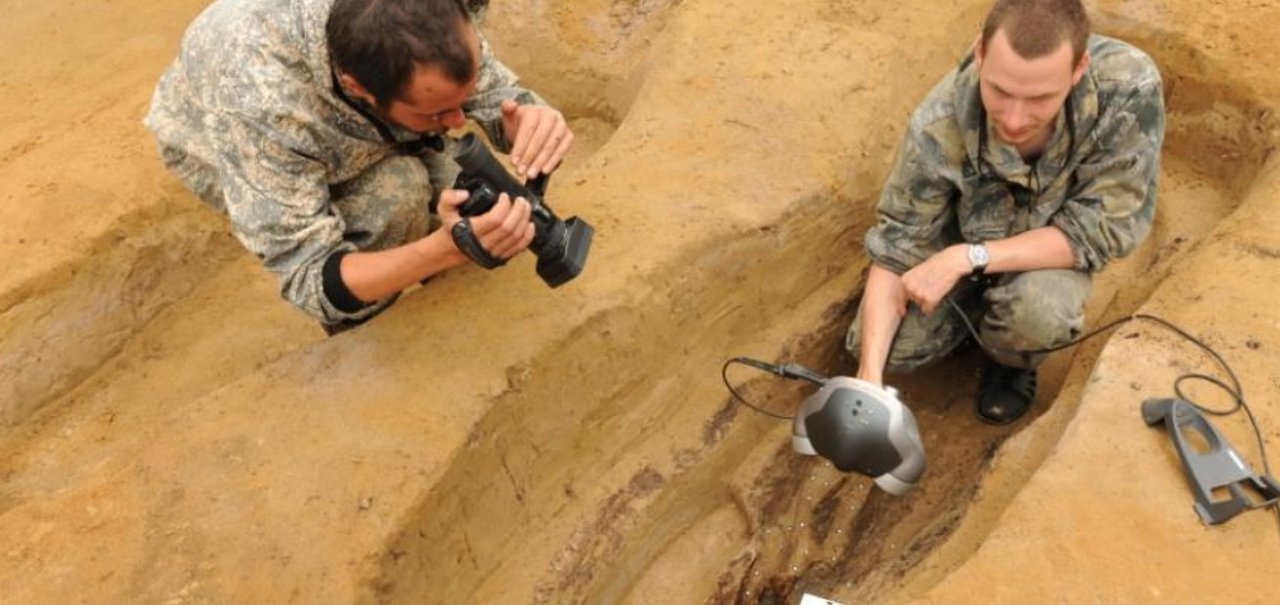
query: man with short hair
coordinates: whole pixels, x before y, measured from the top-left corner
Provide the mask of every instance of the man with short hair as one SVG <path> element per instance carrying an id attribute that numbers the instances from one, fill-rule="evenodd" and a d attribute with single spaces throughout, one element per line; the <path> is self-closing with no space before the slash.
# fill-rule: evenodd
<path id="1" fill-rule="evenodd" d="M 178 56 L 159 82 L 146 123 L 156 134 L 165 164 L 206 203 L 229 216 L 235 237 L 280 278 L 282 296 L 317 320 L 330 335 L 364 322 L 389 306 L 404 288 L 467 261 L 449 235 L 467 192 L 449 189 L 458 171 L 441 134 L 474 119 L 497 149 L 509 153 L 521 176 L 532 178 L 556 169 L 574 139 L 562 115 L 533 93 L 518 86 L 516 76 L 496 59 L 473 23 L 488 2 L 478 0 L 216 0 L 188 28 Z M 534 235 L 528 201 L 503 196 L 488 213 L 471 219 L 472 232 L 489 255 L 504 260 L 527 248 Z M 428 205 L 435 200 L 443 228 L 431 231 Z"/>
<path id="2" fill-rule="evenodd" d="M 977 399 L 978 417 L 999 425 L 1021 418 L 1034 399 L 1036 367 L 1044 355 L 1027 353 L 1068 342 L 1081 334 L 1092 274 L 1133 250 L 1148 234 L 1154 217 L 1164 118 L 1161 77 L 1148 55 L 1121 41 L 1089 33 L 1089 21 L 1080 0 L 997 0 L 973 49 L 929 94 L 912 115 L 898 159 L 877 207 L 877 223 L 866 233 L 865 244 L 872 261 L 860 309 L 847 334 L 846 347 L 859 359 L 858 377 L 882 385 L 884 371 L 912 371 L 953 351 L 968 336 L 959 312 L 947 302 L 948 297 L 976 321 L 990 358 Z"/>

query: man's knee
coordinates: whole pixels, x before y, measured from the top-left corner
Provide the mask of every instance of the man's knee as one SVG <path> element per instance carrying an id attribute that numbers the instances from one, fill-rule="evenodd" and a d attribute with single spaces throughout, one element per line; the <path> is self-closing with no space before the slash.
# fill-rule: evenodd
<path id="1" fill-rule="evenodd" d="M 964 326 L 949 307 L 941 308 L 928 317 L 913 306 L 903 320 L 893 339 L 886 362 L 886 370 L 897 373 L 909 372 L 931 364 L 953 351 L 965 338 Z M 855 360 L 860 360 L 862 314 L 860 309 L 846 333 L 845 346 Z"/>
<path id="2" fill-rule="evenodd" d="M 1023 351 L 1046 348 L 1062 344 L 1080 335 L 1084 325 L 1084 308 L 1091 290 L 1091 277 L 1083 272 L 1068 270 L 1040 270 L 1014 274 L 986 291 L 985 297 L 990 306 L 982 324 L 984 341 L 1001 349 Z M 1023 363 L 1010 365 L 1028 365 L 1035 362 L 1023 359 Z"/>
<path id="3" fill-rule="evenodd" d="M 419 159 L 412 156 L 391 156 L 379 162 L 352 180 L 333 186 L 331 192 L 333 205 L 345 222 L 345 238 L 354 243 L 362 250 L 377 250 L 397 246 L 425 235 L 428 226 L 427 207 L 432 194 L 432 188 L 428 172 Z"/>

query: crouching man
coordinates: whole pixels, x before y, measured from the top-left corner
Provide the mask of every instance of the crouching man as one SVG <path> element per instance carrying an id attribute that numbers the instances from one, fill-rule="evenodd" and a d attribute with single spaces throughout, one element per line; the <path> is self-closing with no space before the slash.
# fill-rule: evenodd
<path id="1" fill-rule="evenodd" d="M 997 0 L 974 47 L 928 95 L 912 115 L 897 161 L 877 207 L 877 221 L 864 238 L 872 262 L 861 307 L 847 334 L 846 346 L 859 360 L 858 377 L 882 385 L 884 371 L 911 371 L 949 354 L 968 336 L 960 315 L 945 302 L 948 296 L 974 318 L 991 357 L 977 399 L 978 418 L 1001 425 L 1024 416 L 1035 397 L 1036 367 L 1045 356 L 1024 352 L 1056 346 L 1081 334 L 1093 273 L 1133 250 L 1148 234 L 1154 217 L 1164 119 L 1161 77 L 1149 56 L 1120 40 L 1093 35 L 1080 0 Z"/>
<path id="2" fill-rule="evenodd" d="M 473 23 L 487 2 L 471 0 L 216 0 L 188 28 L 177 58 L 159 82 L 146 123 L 157 137 L 163 162 L 203 201 L 227 215 L 236 238 L 279 278 L 281 295 L 333 334 L 364 322 L 389 306 L 404 288 L 468 261 L 449 235 L 467 193 L 448 189 L 457 173 L 441 133 L 475 119 L 497 149 L 509 153 L 521 176 L 534 177 L 556 169 L 574 139 L 563 117 L 533 93 L 518 86 L 516 76 L 496 59 Z M 479 243 L 490 255 L 504 260 L 526 249 L 535 234 L 528 202 L 504 195 L 489 212 L 470 221 Z M 428 208 L 434 200 L 442 228 L 433 230 Z"/>

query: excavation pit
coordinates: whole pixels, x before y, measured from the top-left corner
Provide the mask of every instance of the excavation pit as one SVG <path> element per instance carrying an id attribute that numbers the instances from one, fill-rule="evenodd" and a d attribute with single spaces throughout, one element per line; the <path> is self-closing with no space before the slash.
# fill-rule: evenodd
<path id="1" fill-rule="evenodd" d="M 6 55 L 31 58 L 0 84 L 8 118 L 0 121 L 0 180 L 11 220 L 0 226 L 0 248 L 15 264 L 0 280 L 0 553 L 0 592 L 21 603 L 116 602 L 423 603 L 794 603 L 804 591 L 846 602 L 934 602 L 1139 601 L 1190 594 L 1261 594 L 1276 555 L 1255 537 L 1269 526 L 1248 515 L 1210 533 L 1197 525 L 1175 460 L 1163 439 L 1132 417 L 1142 396 L 1167 394 L 1168 376 L 1140 364 L 1195 367 L 1202 363 L 1158 335 L 1134 330 L 1051 358 L 1033 417 L 1007 429 L 979 424 L 971 409 L 981 355 L 971 350 L 917 376 L 892 377 L 921 424 L 930 466 L 919 488 L 898 499 L 789 449 L 787 425 L 732 404 L 719 379 L 720 364 L 732 355 L 799 361 L 833 374 L 853 371 L 841 344 L 867 262 L 859 244 L 909 111 L 968 45 L 987 2 L 919 6 L 827 0 L 778 4 L 684 0 L 494 3 L 485 26 L 499 55 L 569 115 L 581 141 L 548 193 L 557 212 L 587 217 L 599 232 L 585 275 L 564 289 L 547 290 L 525 258 L 498 272 L 460 270 L 410 293 L 378 321 L 330 340 L 278 299 L 272 279 L 230 239 L 225 226 L 163 172 L 139 121 L 153 83 L 201 0 L 151 5 L 125 0 L 75 19 L 54 7 L 23 7 L 0 40 Z M 1280 336 L 1264 314 L 1280 244 L 1266 204 L 1276 192 L 1276 79 L 1242 58 L 1269 57 L 1274 8 L 1234 13 L 1204 1 L 1159 12 L 1146 3 L 1104 1 L 1093 14 L 1099 29 L 1147 48 L 1163 70 L 1170 109 L 1158 223 L 1146 245 L 1099 277 L 1090 325 L 1153 307 L 1214 338 L 1241 367 L 1250 397 L 1273 401 L 1280 386 L 1265 382 Z M 787 413 L 807 390 L 734 370 L 753 399 Z M 33 37 L 23 32 L 65 32 L 82 64 L 52 52 L 30 57 Z M 135 35 L 116 13 L 148 16 L 164 39 Z M 24 85 L 43 72 L 76 87 L 76 96 Z M 1253 572 L 1222 569 L 1223 552 L 1261 562 Z M 937 11 L 948 11 L 962 26 L 937 28 Z M 1113 475 L 1142 486 L 1137 503 Z M 1264 427 L 1280 426 L 1280 414 L 1262 408 Z M 1179 555 L 1192 542 L 1207 555 Z M 1079 449 L 1112 453 L 1101 462 Z M 1076 534 L 1117 537 L 1091 543 Z"/>

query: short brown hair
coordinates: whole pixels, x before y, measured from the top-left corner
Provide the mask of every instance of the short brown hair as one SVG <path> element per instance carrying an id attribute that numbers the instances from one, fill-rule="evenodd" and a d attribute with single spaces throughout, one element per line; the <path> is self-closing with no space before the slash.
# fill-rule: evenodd
<path id="1" fill-rule="evenodd" d="M 1070 43 L 1073 51 L 1073 65 L 1078 64 L 1085 51 L 1090 30 L 1089 20 L 1081 0 L 997 0 L 987 17 L 982 30 L 982 46 L 987 49 L 990 40 L 998 30 L 1004 29 L 1014 51 L 1025 59 L 1035 59 L 1052 53 L 1065 41 Z"/>
<path id="2" fill-rule="evenodd" d="M 470 10 L 481 9 L 488 1 L 464 0 L 335 0 L 326 25 L 326 34 L 331 60 L 341 70 L 349 74 L 373 95 L 379 106 L 385 106 L 404 94 L 418 65 L 436 65 L 451 80 L 458 84 L 468 83 L 475 74 L 475 60 L 463 29 L 471 22 Z"/>

